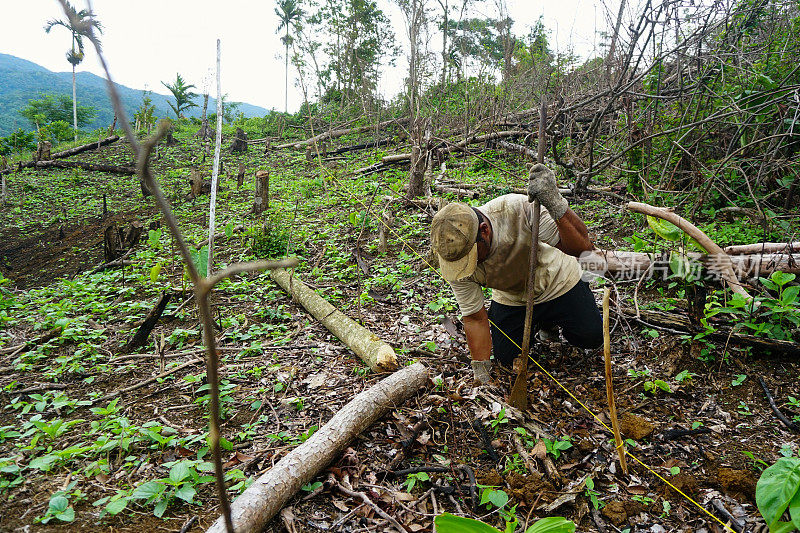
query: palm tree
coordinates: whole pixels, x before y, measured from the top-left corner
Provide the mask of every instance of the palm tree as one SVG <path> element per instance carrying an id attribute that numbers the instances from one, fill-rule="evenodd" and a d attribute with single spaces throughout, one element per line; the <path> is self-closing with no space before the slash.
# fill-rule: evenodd
<path id="1" fill-rule="evenodd" d="M 68 1 L 64 1 L 65 7 L 68 12 L 67 20 L 52 19 L 47 22 L 44 29 L 48 34 L 54 26 L 62 26 L 71 32 L 71 48 L 67 51 L 66 56 L 67 61 L 72 65 L 72 89 L 74 140 L 77 140 L 78 123 L 77 118 L 76 79 L 76 66 L 81 63 L 84 57 L 84 50 L 83 37 L 88 35 L 94 27 L 102 34 L 102 25 L 94 19 L 94 15 L 91 11 L 84 9 L 77 11 Z"/>
<path id="2" fill-rule="evenodd" d="M 197 95 L 190 90 L 197 87 L 192 84 L 186 84 L 184 80 L 180 74 L 176 74 L 176 81 L 171 85 L 162 81 L 162 83 L 172 94 L 176 101 L 175 106 L 170 102 L 167 103 L 175 113 L 177 119 L 180 119 L 184 110 L 198 106 L 191 100 Z"/>
<path id="3" fill-rule="evenodd" d="M 303 10 L 299 8 L 296 0 L 277 0 L 278 7 L 274 9 L 280 20 L 276 33 L 285 30 L 285 35 L 280 38 L 285 46 L 285 112 L 288 113 L 288 50 L 293 41 L 293 37 L 289 34 L 290 26 L 297 27 L 303 15 Z"/>

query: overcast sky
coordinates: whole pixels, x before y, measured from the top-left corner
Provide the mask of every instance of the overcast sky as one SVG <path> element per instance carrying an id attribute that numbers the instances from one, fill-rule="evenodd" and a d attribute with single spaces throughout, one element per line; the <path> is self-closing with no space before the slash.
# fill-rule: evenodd
<path id="1" fill-rule="evenodd" d="M 213 83 L 216 39 L 220 37 L 222 44 L 222 90 L 234 101 L 242 101 L 267 108 L 283 109 L 284 93 L 283 47 L 275 31 L 278 24 L 274 0 L 216 2 L 209 0 L 140 0 L 136 1 L 94 0 L 93 7 L 104 28 L 104 50 L 116 82 L 134 88 L 166 93 L 160 81 L 174 81 L 177 71 L 201 93 L 205 82 L 211 86 L 212 96 L 216 89 Z M 616 13 L 620 0 L 608 0 L 604 3 L 585 0 L 529 1 L 507 0 L 509 14 L 515 20 L 514 34 L 523 35 L 542 14 L 554 47 L 563 50 L 570 45 L 582 57 L 590 57 L 597 41 L 594 33 L 608 28 L 608 11 Z M 0 51 L 32 61 L 54 71 L 67 71 L 71 68 L 64 58 L 70 42 L 68 30 L 56 27 L 47 35 L 42 29 L 49 18 L 64 18 L 57 0 L 19 0 L 3 2 L 3 28 L 0 32 Z M 379 89 L 384 97 L 390 98 L 399 90 L 407 63 L 400 57 L 395 68 L 384 75 Z M 377 0 L 393 22 L 398 43 L 407 46 L 401 13 L 393 2 Z M 90 51 L 78 69 L 102 75 L 96 56 Z M 477 5 L 474 12 L 487 16 L 497 16 L 496 0 L 488 0 Z M 301 91 L 292 87 L 294 78 L 290 78 L 289 110 L 296 110 L 302 100 Z M 85 0 L 74 0 L 79 9 L 85 6 Z M 434 37 L 431 46 L 436 50 L 440 38 Z M 431 8 L 438 13 L 438 3 L 430 0 Z"/>

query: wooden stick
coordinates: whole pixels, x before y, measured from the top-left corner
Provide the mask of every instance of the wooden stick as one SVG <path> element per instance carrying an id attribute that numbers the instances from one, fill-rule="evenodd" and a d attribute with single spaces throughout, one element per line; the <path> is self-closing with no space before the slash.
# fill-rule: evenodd
<path id="1" fill-rule="evenodd" d="M 625 453 L 624 445 L 620 434 L 619 425 L 615 404 L 613 389 L 613 382 L 611 362 L 610 343 L 609 310 L 610 288 L 605 286 L 603 300 L 603 328 L 605 369 L 606 387 L 609 410 L 617 451 L 619 456 L 621 469 L 626 476 L 628 474 L 628 470 Z"/>

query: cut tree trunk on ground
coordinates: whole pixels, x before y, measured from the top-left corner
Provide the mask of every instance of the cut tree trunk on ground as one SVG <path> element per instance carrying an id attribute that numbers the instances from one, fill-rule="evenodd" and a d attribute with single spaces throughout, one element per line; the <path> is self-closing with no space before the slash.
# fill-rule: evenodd
<path id="1" fill-rule="evenodd" d="M 583 269 L 594 274 L 615 279 L 638 279 L 644 276 L 667 276 L 671 274 L 668 253 L 657 255 L 641 252 L 633 252 L 602 250 L 595 250 L 579 258 L 579 263 Z M 736 255 L 730 257 L 733 271 L 740 281 L 769 275 L 777 271 L 800 274 L 800 253 L 793 254 L 764 254 Z M 717 266 L 715 256 L 698 253 L 687 253 L 687 257 L 691 262 L 701 264 L 705 267 Z"/>
<path id="2" fill-rule="evenodd" d="M 300 149 L 305 146 L 312 145 L 321 141 L 341 137 L 350 134 L 361 133 L 376 130 L 382 130 L 392 125 L 403 125 L 408 123 L 409 118 L 401 118 L 386 121 L 375 124 L 353 128 L 327 131 L 300 142 L 280 144 L 275 146 L 274 149 L 288 149 L 286 148 Z"/>
<path id="3" fill-rule="evenodd" d="M 792 355 L 800 355 L 800 343 L 782 340 L 769 339 L 745 334 L 735 333 L 729 328 L 718 326 L 716 331 L 706 336 L 720 342 L 719 347 L 723 347 L 732 344 L 748 346 L 761 350 Z M 694 333 L 698 331 L 693 327 L 689 318 L 680 314 L 646 310 L 640 310 L 639 319 L 634 309 L 623 306 L 621 310 L 624 315 L 638 320 L 645 325 L 663 327 L 675 331 Z"/>
<path id="4" fill-rule="evenodd" d="M 729 246 L 723 249 L 727 254 L 732 255 L 757 254 L 773 254 L 792 253 L 790 254 L 800 253 L 800 242 L 778 243 L 765 242 L 763 243 L 756 243 L 744 245 L 739 245 Z"/>
<path id="5" fill-rule="evenodd" d="M 258 479 L 233 502 L 231 509 L 235 531 L 261 531 L 295 493 L 304 485 L 308 483 L 340 454 L 355 437 L 363 432 L 388 411 L 404 402 L 426 384 L 428 377 L 428 369 L 419 362 L 398 371 L 359 394 L 347 404 L 326 424 L 311 437 L 281 460 L 271 469 Z M 220 516 L 207 531 L 211 533 L 222 533 L 226 531 L 224 521 Z"/>
<path id="6" fill-rule="evenodd" d="M 397 368 L 396 356 L 393 348 L 381 340 L 378 336 L 345 315 L 287 271 L 282 269 L 277 269 L 270 272 L 271 277 L 299 303 L 321 323 L 354 352 L 374 371 L 379 372 L 391 371 Z"/>
<path id="7" fill-rule="evenodd" d="M 18 165 L 17 170 L 25 168 L 39 167 L 38 163 L 44 163 L 55 160 L 61 159 L 82 153 L 88 151 L 97 149 L 100 147 L 105 146 L 117 141 L 120 137 L 115 135 L 102 140 L 99 142 L 94 142 L 80 146 L 67 150 L 61 152 L 51 153 L 46 161 L 42 160 L 38 161 L 27 161 Z M 12 169 L 0 169 L 0 174 L 12 173 Z M 123 169 L 128 167 L 119 167 Z"/>
<path id="8" fill-rule="evenodd" d="M 692 238 L 710 254 L 715 257 L 715 268 L 721 275 L 732 291 L 741 295 L 751 301 L 752 297 L 742 286 L 733 270 L 730 257 L 713 241 L 704 233 L 688 221 L 673 212 L 643 203 L 637 202 L 629 202 L 627 208 L 631 211 L 666 220 L 679 228 Z"/>
<path id="9" fill-rule="evenodd" d="M 326 156 L 333 156 L 353 151 L 357 151 L 381 147 L 389 145 L 393 143 L 392 139 L 386 138 L 373 141 L 350 146 L 341 147 L 334 150 L 328 150 Z"/>
<path id="10" fill-rule="evenodd" d="M 38 161 L 31 165 L 38 169 L 47 169 L 52 168 L 71 169 L 75 168 L 90 171 L 103 172 L 121 175 L 132 175 L 136 173 L 136 169 L 132 167 L 103 164 L 95 164 L 78 161 L 69 161 L 51 160 L 49 161 Z"/>

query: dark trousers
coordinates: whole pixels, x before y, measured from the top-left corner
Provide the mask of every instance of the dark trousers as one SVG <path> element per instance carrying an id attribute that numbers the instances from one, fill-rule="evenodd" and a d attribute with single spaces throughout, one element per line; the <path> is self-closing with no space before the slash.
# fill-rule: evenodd
<path id="1" fill-rule="evenodd" d="M 580 280 L 571 290 L 559 297 L 533 306 L 533 321 L 534 331 L 544 324 L 560 326 L 566 339 L 571 345 L 582 348 L 598 348 L 603 342 L 602 317 L 587 283 Z M 494 358 L 502 364 L 508 366 L 520 353 L 524 328 L 526 310 L 525 306 L 509 306 L 492 301 L 488 313 L 490 324 Z"/>

